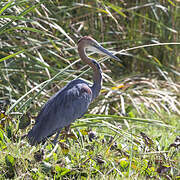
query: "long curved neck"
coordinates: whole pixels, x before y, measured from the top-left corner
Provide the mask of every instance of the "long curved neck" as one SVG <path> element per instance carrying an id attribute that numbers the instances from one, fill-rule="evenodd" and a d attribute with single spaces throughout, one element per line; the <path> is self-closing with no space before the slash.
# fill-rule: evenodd
<path id="1" fill-rule="evenodd" d="M 78 46 L 78 49 L 79 55 L 82 61 L 83 61 L 90 66 L 93 70 L 93 85 L 91 89 L 92 89 L 92 91 L 93 95 L 92 100 L 98 96 L 101 89 L 102 83 L 102 77 L 100 65 L 94 60 L 92 60 L 86 55 L 84 47 Z M 96 62 L 97 64 L 97 65 L 95 64 Z M 92 62 L 94 61 L 95 63 Z M 99 65 L 99 69 L 98 67 Z"/>

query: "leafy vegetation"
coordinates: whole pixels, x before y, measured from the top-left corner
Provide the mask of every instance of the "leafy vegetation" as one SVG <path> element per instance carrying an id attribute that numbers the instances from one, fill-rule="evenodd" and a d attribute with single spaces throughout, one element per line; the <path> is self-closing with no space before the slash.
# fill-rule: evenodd
<path id="1" fill-rule="evenodd" d="M 42 0 L 31 1 L 17 0 L 1 0 L 0 6 L 0 91 L 0 179 L 12 178 L 19 179 L 46 179 L 50 178 L 59 179 L 145 179 L 149 178 L 160 179 L 180 179 L 180 156 L 179 152 L 180 136 L 180 113 L 179 92 L 180 86 L 179 82 L 180 46 L 180 5 L 178 0 L 148 1 L 121 1 L 117 0 L 111 1 L 78 1 L 66 0 L 62 1 Z M 85 79 L 91 83 L 92 77 L 92 71 L 80 61 L 76 48 L 76 44 L 79 38 L 86 35 L 90 35 L 108 49 L 115 52 L 118 57 L 122 60 L 122 64 L 106 57 L 97 57 L 94 53 L 88 54 L 101 63 L 103 71 L 103 87 L 100 95 L 91 105 L 86 115 L 72 124 L 69 134 L 62 132 L 58 143 L 55 147 L 51 144 L 51 139 L 46 143 L 31 148 L 24 135 L 29 131 L 36 117 L 42 106 L 51 96 L 72 79 L 79 78 Z"/>

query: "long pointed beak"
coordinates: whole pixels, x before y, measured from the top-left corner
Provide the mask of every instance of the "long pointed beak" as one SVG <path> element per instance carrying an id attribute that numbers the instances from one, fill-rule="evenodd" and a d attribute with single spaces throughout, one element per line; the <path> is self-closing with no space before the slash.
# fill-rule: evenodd
<path id="1" fill-rule="evenodd" d="M 107 55 L 116 60 L 121 62 L 121 61 L 118 57 L 114 55 L 110 52 L 101 46 L 95 46 L 95 47 L 98 51 L 99 53 Z"/>

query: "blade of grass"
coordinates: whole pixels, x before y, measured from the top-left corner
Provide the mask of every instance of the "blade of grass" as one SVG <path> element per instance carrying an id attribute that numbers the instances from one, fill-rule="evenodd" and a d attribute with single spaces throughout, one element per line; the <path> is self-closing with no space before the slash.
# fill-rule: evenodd
<path id="1" fill-rule="evenodd" d="M 11 4 L 15 1 L 12 0 L 8 2 L 0 11 L 0 16 L 9 6 L 10 8 Z"/>
<path id="2" fill-rule="evenodd" d="M 24 52 L 26 50 L 24 49 L 22 50 L 21 50 L 13 54 L 12 54 L 0 59 L 0 62 L 4 61 L 17 56 L 18 55 Z"/>

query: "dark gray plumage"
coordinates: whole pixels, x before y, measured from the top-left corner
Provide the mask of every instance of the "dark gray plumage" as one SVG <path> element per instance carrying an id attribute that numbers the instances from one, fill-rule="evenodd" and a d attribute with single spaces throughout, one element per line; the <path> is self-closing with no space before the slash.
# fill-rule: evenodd
<path id="1" fill-rule="evenodd" d="M 95 61 L 86 56 L 85 49 L 89 49 L 96 52 L 106 54 L 115 59 L 119 60 L 118 58 L 109 52 L 101 46 L 93 39 L 91 37 L 85 36 L 79 40 L 78 45 L 78 51 L 81 59 L 90 66 L 93 70 L 93 80 L 94 82 L 92 86 L 91 86 L 86 82 L 80 79 L 73 80 L 64 87 L 48 100 L 37 117 L 36 122 L 34 126 L 30 131 L 27 136 L 31 145 L 35 145 L 39 143 L 55 133 L 57 133 L 54 142 L 55 143 L 62 128 L 69 126 L 73 122 L 77 119 L 82 117 L 86 112 L 89 106 L 93 99 L 97 97 L 100 91 L 102 82 L 102 73 L 100 65 Z"/>

